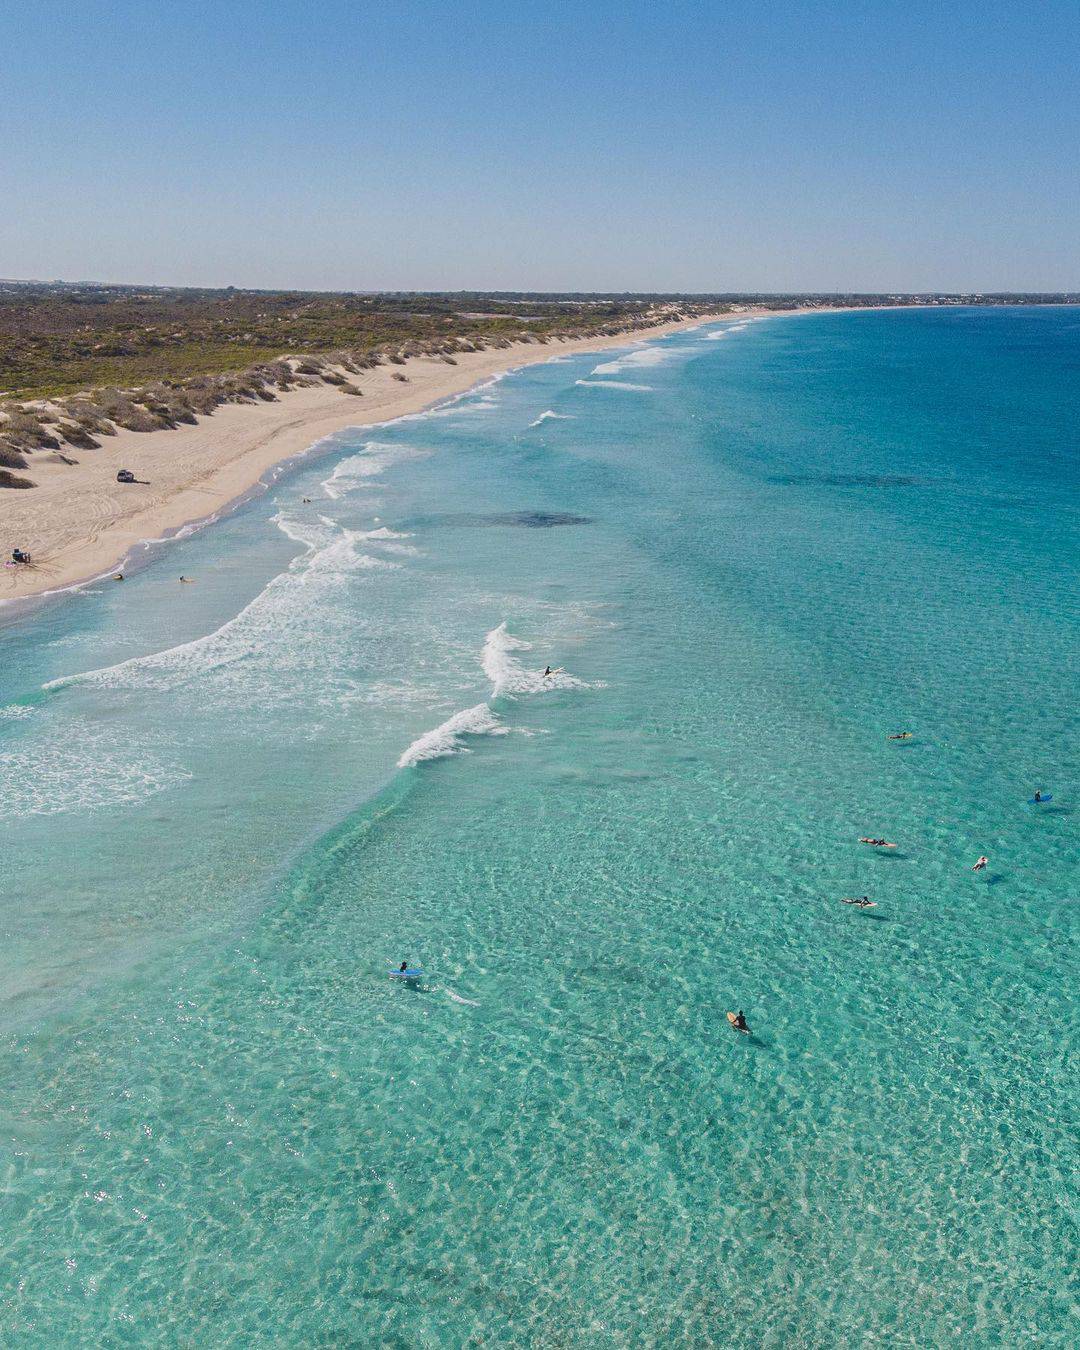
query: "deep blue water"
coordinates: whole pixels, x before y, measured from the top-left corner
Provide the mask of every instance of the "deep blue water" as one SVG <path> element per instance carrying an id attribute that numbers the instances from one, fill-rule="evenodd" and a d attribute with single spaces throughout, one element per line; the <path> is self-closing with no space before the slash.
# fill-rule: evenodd
<path id="1" fill-rule="evenodd" d="M 568 358 L 510 375 L 430 414 L 337 437 L 227 519 L 156 552 L 124 584 L 74 593 L 0 627 L 0 1015 L 3 1021 L 2 1340 L 27 1344 L 788 1346 L 1073 1344 L 1076 985 L 1080 309 L 881 311 L 715 325 L 628 350 Z M 387 978 L 403 958 L 427 972 L 412 985 Z M 753 1034 L 733 1034 L 724 1013 L 742 1008 Z"/>

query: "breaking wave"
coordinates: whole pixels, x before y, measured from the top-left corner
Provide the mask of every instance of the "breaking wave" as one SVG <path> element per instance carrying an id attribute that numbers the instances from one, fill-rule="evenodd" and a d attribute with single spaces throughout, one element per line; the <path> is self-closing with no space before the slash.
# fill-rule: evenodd
<path id="1" fill-rule="evenodd" d="M 337 500 L 359 484 L 367 488 L 382 486 L 377 480 L 384 470 L 396 463 L 425 456 L 428 452 L 414 447 L 371 440 L 364 443 L 360 451 L 340 461 L 328 478 L 322 481 L 321 485 L 327 497 Z"/>
<path id="2" fill-rule="evenodd" d="M 543 412 L 532 422 L 527 425 L 530 427 L 535 427 L 547 420 L 572 420 L 572 415 L 562 414 L 550 409 Z"/>
<path id="3" fill-rule="evenodd" d="M 332 707 L 367 695 L 347 673 L 354 655 L 355 619 L 350 605 L 351 583 L 399 564 L 363 551 L 366 544 L 393 546 L 394 533 L 351 531 L 322 516 L 315 522 L 297 522 L 279 514 L 274 522 L 286 536 L 306 549 L 235 616 L 213 632 L 165 650 L 50 681 L 45 690 L 76 684 L 166 692 L 197 680 L 200 698 L 219 697 L 245 706 L 301 703 Z"/>
<path id="4" fill-rule="evenodd" d="M 644 392 L 652 392 L 653 386 L 622 381 L 603 379 L 605 380 L 579 379 L 574 383 L 581 386 Z"/>
<path id="5" fill-rule="evenodd" d="M 507 730 L 485 702 L 458 712 L 437 727 L 416 739 L 399 758 L 398 767 L 409 767 L 425 761 L 467 752 L 469 748 L 462 743 L 462 738 L 467 736 L 498 735 L 506 734 Z"/>
<path id="6" fill-rule="evenodd" d="M 531 650 L 531 644 L 510 634 L 504 621 L 487 634 L 481 655 L 481 665 L 492 686 L 490 699 L 548 692 L 555 689 L 584 689 L 604 687 L 600 684 L 592 685 L 562 671 L 545 677 L 541 671 L 525 668 L 517 654 Z M 488 703 L 484 702 L 459 712 L 412 742 L 398 760 L 398 767 L 409 767 L 422 762 L 464 752 L 468 749 L 462 742 L 462 737 L 507 734 L 508 730 Z"/>
<path id="7" fill-rule="evenodd" d="M 731 325 L 723 329 L 710 332 L 706 334 L 704 340 L 711 341 L 717 341 L 725 338 L 731 334 L 743 331 L 755 320 L 751 319 L 746 319 Z"/>
<path id="8" fill-rule="evenodd" d="M 498 406 L 498 400 L 486 392 L 512 372 L 504 371 L 495 374 L 479 384 L 473 386 L 429 409 L 415 413 L 404 414 L 389 421 L 384 425 L 392 425 L 399 422 L 410 422 L 470 413 L 488 411 Z"/>
<path id="9" fill-rule="evenodd" d="M 596 366 L 591 373 L 595 375 L 616 375 L 628 370 L 633 371 L 658 366 L 666 363 L 688 349 L 682 347 L 664 346 L 648 346 L 635 349 L 622 356 Z"/>
<path id="10" fill-rule="evenodd" d="M 591 687 L 586 683 L 564 672 L 545 677 L 541 671 L 526 668 L 514 653 L 531 651 L 531 644 L 510 634 L 504 622 L 486 635 L 481 661 L 484 672 L 492 684 L 492 698 L 507 694 L 543 693 L 553 689 L 583 689 Z"/>

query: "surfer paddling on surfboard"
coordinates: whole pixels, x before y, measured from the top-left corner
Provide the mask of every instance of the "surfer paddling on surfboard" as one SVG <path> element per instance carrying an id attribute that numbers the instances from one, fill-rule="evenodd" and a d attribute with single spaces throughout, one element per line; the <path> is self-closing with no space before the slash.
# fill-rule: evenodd
<path id="1" fill-rule="evenodd" d="M 860 837 L 859 842 L 877 847 L 892 848 L 898 847 L 897 845 L 882 838 Z"/>
<path id="2" fill-rule="evenodd" d="M 876 907 L 876 902 L 870 901 L 868 897 L 863 896 L 861 897 L 846 897 L 841 899 L 841 903 L 862 908 Z"/>
<path id="3" fill-rule="evenodd" d="M 727 1019 L 734 1030 L 749 1034 L 749 1029 L 743 1011 L 739 1009 L 738 1013 L 730 1011 L 727 1012 Z"/>
<path id="4" fill-rule="evenodd" d="M 549 678 L 561 672 L 563 667 L 553 668 L 547 665 L 543 673 L 543 678 Z"/>
<path id="5" fill-rule="evenodd" d="M 971 870 L 975 872 L 983 870 L 987 867 L 989 859 L 986 855 L 982 855 L 973 866 Z"/>
<path id="6" fill-rule="evenodd" d="M 887 740 L 894 741 L 898 741 L 910 739 L 913 737 L 913 733 L 905 731 L 905 732 L 887 734 Z"/>

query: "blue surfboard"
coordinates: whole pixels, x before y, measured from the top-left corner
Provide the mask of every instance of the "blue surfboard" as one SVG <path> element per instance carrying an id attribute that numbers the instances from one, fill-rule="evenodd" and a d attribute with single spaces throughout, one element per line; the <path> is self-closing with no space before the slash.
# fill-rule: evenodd
<path id="1" fill-rule="evenodd" d="M 389 972 L 391 978 L 411 979 L 423 977 L 424 971 L 420 968 L 409 968 L 404 971 L 394 970 Z"/>
<path id="2" fill-rule="evenodd" d="M 1042 804 L 1053 800 L 1053 794 L 1047 794 L 1036 800 L 1035 798 L 1029 799 L 1029 804 Z"/>

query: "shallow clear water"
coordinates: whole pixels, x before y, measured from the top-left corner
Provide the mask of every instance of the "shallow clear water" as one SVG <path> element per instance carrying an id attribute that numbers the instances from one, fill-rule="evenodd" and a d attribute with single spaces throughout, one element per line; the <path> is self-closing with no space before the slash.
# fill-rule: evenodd
<path id="1" fill-rule="evenodd" d="M 866 312 L 713 326 L 626 352 L 565 358 L 509 376 L 430 414 L 335 438 L 222 523 L 151 553 L 126 583 L 67 596 L 0 629 L 0 792 L 4 1165 L 0 1324 L 4 1340 L 43 1344 L 758 1345 L 1071 1343 L 1074 1173 L 1077 800 L 1077 437 L 1080 310 Z M 386 977 L 406 957 L 428 973 L 412 986 Z M 724 1011 L 742 1007 L 754 1034 L 732 1034 Z M 897 840 L 891 852 L 859 845 L 860 834 Z M 866 893 L 879 904 L 862 912 L 838 901 Z"/>

